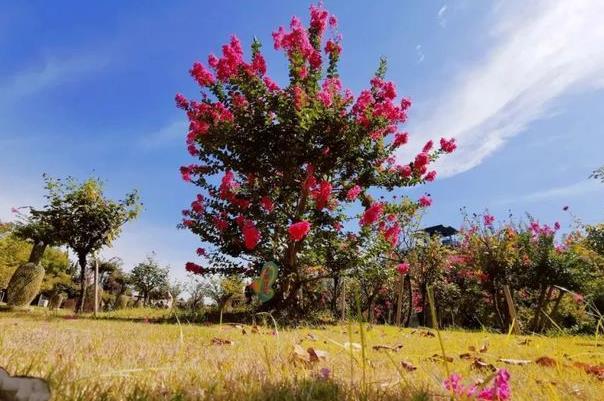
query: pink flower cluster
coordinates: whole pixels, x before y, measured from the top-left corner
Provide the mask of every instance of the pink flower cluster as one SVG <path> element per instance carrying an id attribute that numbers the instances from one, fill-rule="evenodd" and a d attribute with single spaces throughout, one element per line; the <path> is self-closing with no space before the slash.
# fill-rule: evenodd
<path id="1" fill-rule="evenodd" d="M 320 180 L 316 188 L 311 191 L 311 196 L 315 201 L 315 203 L 317 210 L 321 210 L 327 206 L 331 196 L 332 188 L 332 184 L 325 180 Z"/>
<path id="2" fill-rule="evenodd" d="M 185 270 L 188 272 L 195 274 L 203 274 L 204 272 L 204 268 L 201 266 L 192 262 L 187 262 L 185 265 Z"/>
<path id="3" fill-rule="evenodd" d="M 360 220 L 360 226 L 368 226 L 373 224 L 379 220 L 383 213 L 384 203 L 374 202 L 364 212 Z"/>
<path id="4" fill-rule="evenodd" d="M 253 222 L 249 220 L 245 219 L 242 224 L 242 232 L 244 239 L 244 243 L 245 247 L 249 250 L 253 250 L 261 240 L 261 233 Z"/>
<path id="5" fill-rule="evenodd" d="M 346 200 L 351 201 L 353 201 L 357 199 L 358 195 L 362 192 L 362 188 L 358 185 L 355 185 L 349 189 L 348 190 L 346 194 Z"/>
<path id="6" fill-rule="evenodd" d="M 492 386 L 479 390 L 476 385 L 467 386 L 463 384 L 462 377 L 458 374 L 453 374 L 443 381 L 444 387 L 455 396 L 484 401 L 506 401 L 511 399 L 511 393 L 509 385 L 509 381 L 510 377 L 509 372 L 505 369 L 499 369 L 495 376 Z"/>
<path id="7" fill-rule="evenodd" d="M 309 233 L 311 226 L 310 222 L 306 221 L 307 220 L 304 220 L 291 224 L 288 228 L 289 235 L 291 240 L 296 241 L 301 241 Z"/>
<path id="8" fill-rule="evenodd" d="M 402 275 L 406 274 L 408 273 L 410 269 L 410 265 L 408 263 L 404 262 L 397 265 L 397 272 Z"/>
<path id="9" fill-rule="evenodd" d="M 279 27 L 277 31 L 272 33 L 275 50 L 284 49 L 291 60 L 298 55 L 302 57 L 304 62 L 308 61 L 312 69 L 318 69 L 321 65 L 321 54 L 312 45 L 309 38 L 308 33 L 302 23 L 297 17 L 293 17 L 290 23 L 290 30 L 288 33 L 283 26 Z"/>

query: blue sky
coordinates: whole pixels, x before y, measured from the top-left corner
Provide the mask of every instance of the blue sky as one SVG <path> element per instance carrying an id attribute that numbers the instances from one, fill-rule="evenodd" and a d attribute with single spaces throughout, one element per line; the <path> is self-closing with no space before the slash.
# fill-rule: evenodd
<path id="1" fill-rule="evenodd" d="M 406 159 L 429 138 L 457 137 L 460 151 L 443 161 L 435 183 L 399 192 L 414 197 L 429 191 L 435 202 L 425 218 L 426 225 L 440 223 L 457 226 L 461 223 L 460 207 L 479 212 L 487 208 L 498 216 L 528 212 L 544 222 L 560 221 L 567 228 L 572 219 L 561 210 L 565 205 L 586 222 L 604 221 L 604 185 L 586 178 L 594 168 L 604 164 L 601 116 L 604 109 L 604 27 L 599 18 L 604 14 L 604 4 L 601 0 L 493 1 L 402 1 L 356 2 L 331 0 L 324 3 L 338 17 L 344 45 L 341 68 L 342 81 L 356 93 L 366 85 L 382 54 L 389 59 L 388 77 L 398 84 L 399 93 L 414 100 L 407 127 L 413 141 L 399 157 Z M 121 238 L 105 254 L 122 256 L 128 269 L 153 250 L 162 263 L 171 265 L 174 278 L 185 278 L 183 263 L 194 258 L 197 238 L 176 228 L 181 210 L 189 204 L 196 190 L 179 179 L 178 166 L 192 162 L 184 147 L 185 117 L 174 107 L 173 98 L 177 91 L 194 97 L 197 89 L 187 72 L 192 62 L 217 51 L 233 32 L 246 44 L 256 35 L 264 44 L 270 75 L 283 84 L 286 76 L 284 56 L 273 51 L 270 33 L 294 14 L 306 19 L 309 2 L 299 1 L 199 1 L 99 2 L 61 1 L 51 4 L 43 1 L 0 3 L 0 219 L 11 219 L 10 207 L 42 204 L 42 172 L 54 176 L 103 177 L 109 195 L 118 197 L 134 187 L 140 191 L 146 208 L 138 221 L 127 226 Z"/>

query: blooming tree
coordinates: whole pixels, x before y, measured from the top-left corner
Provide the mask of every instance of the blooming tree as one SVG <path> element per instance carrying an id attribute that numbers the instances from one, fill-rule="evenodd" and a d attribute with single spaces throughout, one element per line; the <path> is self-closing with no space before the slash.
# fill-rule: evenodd
<path id="1" fill-rule="evenodd" d="M 199 62 L 193 64 L 190 73 L 201 88 L 201 99 L 191 100 L 177 93 L 176 105 L 185 111 L 190 124 L 186 142 L 189 152 L 198 162 L 181 167 L 182 178 L 199 187 L 200 192 L 183 215 L 182 225 L 213 246 L 209 252 L 200 247 L 196 253 L 212 260 L 209 268 L 190 261 L 185 268 L 196 274 L 240 272 L 256 274 L 264 261 L 275 261 L 280 267 L 273 304 L 294 305 L 298 291 L 304 284 L 322 277 L 308 273 L 303 258 L 316 241 L 329 235 L 334 241 L 347 242 L 349 237 L 341 229 L 350 216 L 349 204 L 359 201 L 365 210 L 358 222 L 363 226 L 382 227 L 385 204 L 373 199 L 369 189 L 392 190 L 434 180 L 436 173 L 429 166 L 443 153 L 452 152 L 456 146 L 453 139 L 441 139 L 439 148 L 429 141 L 411 163 L 400 164 L 395 156 L 397 149 L 407 143 L 408 134 L 399 129 L 406 119 L 411 100 L 398 97 L 395 84 L 385 79 L 386 63 L 382 61 L 368 88 L 355 97 L 341 82 L 338 67 L 342 49 L 336 18 L 320 5 L 310 7 L 310 23 L 307 28 L 296 16 L 292 18 L 289 28 L 279 27 L 273 34 L 274 49 L 284 52 L 288 62 L 290 82 L 282 87 L 267 76 L 267 66 L 258 41 L 253 40 L 250 59 L 246 59 L 239 39 L 234 35 L 222 48 L 222 56 L 209 55 L 207 66 Z M 430 197 L 421 197 L 420 206 L 430 206 Z"/>

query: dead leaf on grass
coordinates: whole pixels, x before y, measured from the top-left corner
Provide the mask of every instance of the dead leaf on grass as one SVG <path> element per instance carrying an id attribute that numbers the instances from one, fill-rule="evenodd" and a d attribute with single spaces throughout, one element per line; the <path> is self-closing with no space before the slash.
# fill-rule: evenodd
<path id="1" fill-rule="evenodd" d="M 211 343 L 213 345 L 233 345 L 234 343 L 234 341 L 226 339 L 222 339 L 217 337 L 213 337 L 215 338 L 212 338 Z"/>
<path id="2" fill-rule="evenodd" d="M 410 362 L 403 360 L 402 362 L 401 360 L 401 365 L 405 370 L 410 372 L 413 371 L 417 370 L 417 367 L 415 366 Z"/>
<path id="3" fill-rule="evenodd" d="M 471 366 L 473 369 L 480 370 L 488 370 L 492 372 L 494 372 L 497 370 L 495 366 L 486 362 L 480 358 L 475 358 Z"/>
<path id="4" fill-rule="evenodd" d="M 404 347 L 403 346 L 402 344 L 398 344 L 394 346 L 384 345 L 379 344 L 373 346 L 372 349 L 376 351 L 390 351 L 397 352 Z"/>
<path id="5" fill-rule="evenodd" d="M 343 345 L 343 346 L 346 350 L 350 350 L 351 349 L 356 351 L 357 350 L 361 350 L 361 348 L 362 348 L 360 344 L 356 343 L 345 342 Z"/>
<path id="6" fill-rule="evenodd" d="M 548 367 L 555 367 L 557 364 L 556 360 L 550 357 L 546 356 L 538 357 L 535 361 L 535 363 L 541 366 Z"/>
<path id="7" fill-rule="evenodd" d="M 443 357 L 443 355 L 439 354 L 435 354 L 428 358 L 428 359 L 435 362 L 446 360 L 448 362 L 453 362 L 454 359 L 452 357 L 448 356 Z"/>
<path id="8" fill-rule="evenodd" d="M 604 365 L 590 365 L 586 363 L 580 362 L 576 362 L 572 365 L 578 368 L 583 369 L 586 373 L 594 376 L 600 380 L 604 380 Z"/>
<path id="9" fill-rule="evenodd" d="M 327 357 L 328 353 L 325 351 L 320 350 L 310 347 L 306 350 L 309 356 L 309 360 L 312 362 L 317 362 L 321 360 L 325 360 Z"/>
<path id="10" fill-rule="evenodd" d="M 512 359 L 506 358 L 501 358 L 497 360 L 499 361 L 508 364 L 512 365 L 521 366 L 527 365 L 531 363 L 533 361 L 529 360 Z"/>
<path id="11" fill-rule="evenodd" d="M 464 360 L 470 359 L 472 358 L 472 354 L 470 353 L 463 353 L 459 355 L 460 360 L 461 359 L 466 359 Z"/>

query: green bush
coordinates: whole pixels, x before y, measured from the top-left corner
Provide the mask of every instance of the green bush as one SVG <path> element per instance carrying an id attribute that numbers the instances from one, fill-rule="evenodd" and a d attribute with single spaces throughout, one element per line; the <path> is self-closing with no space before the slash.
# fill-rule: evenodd
<path id="1" fill-rule="evenodd" d="M 17 268 L 10 281 L 7 290 L 7 303 L 9 306 L 20 307 L 24 307 L 29 305 L 40 291 L 41 286 L 46 272 L 42 266 L 31 263 L 26 263 Z"/>

